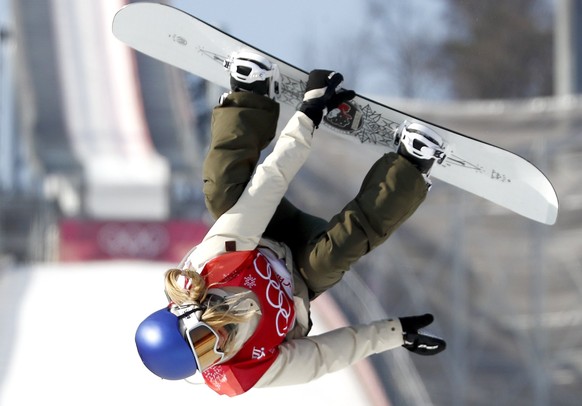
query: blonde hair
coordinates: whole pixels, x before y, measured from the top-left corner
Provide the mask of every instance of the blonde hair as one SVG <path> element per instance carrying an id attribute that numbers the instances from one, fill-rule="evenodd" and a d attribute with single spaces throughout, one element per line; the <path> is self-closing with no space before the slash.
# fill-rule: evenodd
<path id="1" fill-rule="evenodd" d="M 165 290 L 168 297 L 175 305 L 185 305 L 195 303 L 203 304 L 208 295 L 208 290 L 213 286 L 207 286 L 205 281 L 199 273 L 191 270 L 169 269 L 165 274 Z M 243 323 L 251 319 L 258 311 L 254 309 L 248 310 L 237 309 L 237 305 L 244 299 L 249 297 L 247 293 L 237 293 L 226 297 L 217 304 L 209 305 L 202 314 L 201 319 L 215 330 L 228 325 Z M 226 354 L 231 350 L 234 334 L 230 334 L 222 349 Z M 189 287 L 185 288 L 178 283 L 178 279 L 181 275 L 190 279 L 191 282 Z"/>

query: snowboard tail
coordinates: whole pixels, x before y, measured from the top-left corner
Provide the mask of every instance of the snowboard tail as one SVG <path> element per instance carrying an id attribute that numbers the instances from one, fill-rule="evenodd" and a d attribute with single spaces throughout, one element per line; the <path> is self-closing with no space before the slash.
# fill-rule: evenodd
<path id="1" fill-rule="evenodd" d="M 431 175 L 436 178 L 481 197 L 523 216 L 545 224 L 554 224 L 558 214 L 558 199 L 552 184 L 541 171 L 525 159 L 511 152 L 431 123 L 392 108 L 358 94 L 353 100 L 328 113 L 318 131 L 324 131 L 334 135 L 346 137 L 360 143 L 372 144 L 384 151 L 395 150 L 393 135 L 403 121 L 421 122 L 438 132 L 447 144 L 446 157 L 441 163 L 434 165 Z M 113 21 L 113 32 L 116 37 L 134 49 L 165 63 L 175 66 L 225 88 L 229 88 L 229 76 L 223 68 L 224 62 L 232 53 L 243 49 L 263 55 L 278 65 L 281 73 L 281 95 L 279 99 L 282 118 L 290 118 L 302 100 L 308 76 L 307 72 L 287 63 L 232 36 L 187 13 L 167 5 L 152 3 L 132 3 L 119 10 Z"/>

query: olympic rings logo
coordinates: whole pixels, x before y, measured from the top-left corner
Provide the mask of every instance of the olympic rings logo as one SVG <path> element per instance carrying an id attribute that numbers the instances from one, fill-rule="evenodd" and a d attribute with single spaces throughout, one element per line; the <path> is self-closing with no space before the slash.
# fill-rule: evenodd
<path id="1" fill-rule="evenodd" d="M 161 225 L 155 224 L 121 224 L 110 223 L 102 227 L 98 232 L 97 237 L 97 241 L 100 248 L 104 253 L 111 257 L 152 258 L 156 258 L 168 248 L 170 240 L 167 229 Z"/>
<path id="2" fill-rule="evenodd" d="M 268 282 L 266 290 L 266 297 L 267 301 L 277 312 L 275 323 L 277 334 L 281 337 L 285 336 L 293 320 L 290 320 L 293 314 L 292 299 L 285 291 L 281 283 L 277 281 L 275 277 L 273 277 L 273 271 L 271 265 L 266 258 L 262 254 L 258 254 L 254 261 L 254 267 L 257 274 L 263 279 Z M 262 266 L 258 263 L 259 259 L 265 262 L 267 266 Z"/>

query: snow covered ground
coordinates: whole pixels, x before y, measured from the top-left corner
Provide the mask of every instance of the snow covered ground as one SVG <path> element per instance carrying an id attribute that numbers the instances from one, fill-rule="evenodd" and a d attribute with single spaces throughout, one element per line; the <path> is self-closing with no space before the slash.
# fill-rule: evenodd
<path id="1" fill-rule="evenodd" d="M 0 406 L 25 406 L 41 404 L 58 405 L 138 405 L 203 404 L 207 401 L 215 405 L 306 404 L 358 405 L 383 404 L 381 399 L 372 400 L 369 390 L 360 384 L 361 374 L 352 369 L 330 375 L 308 385 L 274 389 L 253 390 L 234 399 L 219 396 L 203 385 L 195 386 L 184 381 L 164 381 L 157 378 L 143 367 L 136 351 L 133 337 L 136 325 L 148 314 L 164 305 L 162 276 L 166 265 L 162 263 L 140 262 L 100 262 L 96 263 L 61 264 L 57 263 L 0 270 Z M 330 329 L 329 315 L 333 306 L 323 297 L 314 303 L 315 334 Z"/>

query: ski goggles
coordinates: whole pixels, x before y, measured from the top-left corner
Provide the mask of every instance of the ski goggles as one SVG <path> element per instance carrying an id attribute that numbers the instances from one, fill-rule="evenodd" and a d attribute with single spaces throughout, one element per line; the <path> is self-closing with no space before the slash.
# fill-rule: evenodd
<path id="1" fill-rule="evenodd" d="M 220 340 L 220 336 L 211 326 L 199 320 L 196 316 L 197 309 L 193 308 L 182 315 L 178 316 L 181 330 L 184 337 L 187 341 L 194 355 L 198 368 L 201 372 L 222 361 L 225 356 L 224 352 L 219 348 Z"/>

